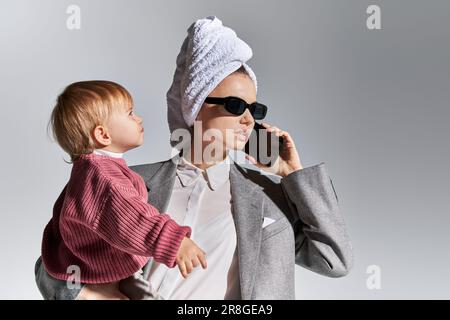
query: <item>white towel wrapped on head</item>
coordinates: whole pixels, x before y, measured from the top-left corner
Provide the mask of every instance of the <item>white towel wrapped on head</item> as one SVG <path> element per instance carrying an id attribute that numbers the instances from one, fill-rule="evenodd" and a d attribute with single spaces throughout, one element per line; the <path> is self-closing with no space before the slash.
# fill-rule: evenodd
<path id="1" fill-rule="evenodd" d="M 221 19 L 211 16 L 196 21 L 187 29 L 188 35 L 184 41 L 176 61 L 177 65 L 172 84 L 167 93 L 168 115 L 168 122 L 171 133 L 178 128 L 188 128 L 192 126 L 203 103 L 206 98 L 222 80 L 242 66 L 246 69 L 250 77 L 257 87 L 256 76 L 246 63 L 252 56 L 252 50 L 244 41 L 237 37 L 236 33 L 231 29 L 222 25 Z"/>

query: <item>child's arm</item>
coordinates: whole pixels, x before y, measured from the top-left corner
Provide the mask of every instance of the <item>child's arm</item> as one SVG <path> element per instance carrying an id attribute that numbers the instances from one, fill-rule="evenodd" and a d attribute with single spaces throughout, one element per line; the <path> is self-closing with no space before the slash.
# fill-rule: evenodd
<path id="1" fill-rule="evenodd" d="M 93 211 L 89 206 L 91 201 L 87 200 L 81 201 L 81 208 L 89 218 L 85 221 L 79 221 L 73 217 L 63 217 L 61 226 L 66 225 L 67 231 L 70 232 L 70 224 L 80 223 L 89 228 L 111 245 L 125 252 L 135 255 L 152 257 L 158 262 L 163 263 L 172 268 L 176 265 L 176 257 L 183 238 L 190 237 L 191 231 L 190 227 L 178 225 L 169 215 L 159 213 L 156 208 L 144 201 L 142 197 L 132 186 L 128 187 L 120 185 L 108 184 L 106 193 L 103 189 L 101 194 L 106 195 L 101 207 Z"/>

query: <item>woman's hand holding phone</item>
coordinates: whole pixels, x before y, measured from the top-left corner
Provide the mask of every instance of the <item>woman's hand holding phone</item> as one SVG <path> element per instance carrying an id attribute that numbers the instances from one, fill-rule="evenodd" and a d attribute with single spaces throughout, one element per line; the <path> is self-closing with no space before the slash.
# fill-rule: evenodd
<path id="1" fill-rule="evenodd" d="M 284 140 L 280 145 L 279 155 L 274 163 L 269 166 L 257 162 L 255 158 L 247 154 L 246 157 L 249 161 L 261 169 L 272 173 L 284 177 L 295 171 L 303 169 L 295 144 L 292 138 L 289 133 L 267 123 L 260 123 L 269 133 L 275 134 L 275 136 L 280 137 Z"/>

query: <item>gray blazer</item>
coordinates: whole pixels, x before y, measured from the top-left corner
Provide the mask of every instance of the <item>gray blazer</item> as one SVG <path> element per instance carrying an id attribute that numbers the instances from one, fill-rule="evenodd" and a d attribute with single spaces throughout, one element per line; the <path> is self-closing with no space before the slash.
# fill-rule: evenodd
<path id="1" fill-rule="evenodd" d="M 327 173 L 324 163 L 294 172 L 283 178 L 271 175 L 261 175 L 255 167 L 231 163 L 230 180 L 234 221 L 236 228 L 241 299 L 295 299 L 295 289 L 294 268 L 297 264 L 322 275 L 330 277 L 341 277 L 347 275 L 353 264 L 352 246 L 347 233 L 343 217 L 338 206 L 338 199 L 331 180 Z M 141 175 L 149 189 L 148 202 L 164 213 L 169 203 L 176 176 L 176 168 L 179 156 L 172 159 L 157 163 L 134 166 L 130 168 Z M 39 259 L 35 268 L 37 284 L 45 299 L 71 299 L 76 297 L 80 289 L 67 289 L 65 282 L 50 278 Z M 262 228 L 262 224 L 265 217 L 275 219 L 274 223 Z M 144 269 L 144 274 L 148 273 L 149 263 Z"/>

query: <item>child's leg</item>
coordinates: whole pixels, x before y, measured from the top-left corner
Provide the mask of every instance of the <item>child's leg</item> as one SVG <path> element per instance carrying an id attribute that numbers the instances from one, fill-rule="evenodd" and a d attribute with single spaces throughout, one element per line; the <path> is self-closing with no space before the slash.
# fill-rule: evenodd
<path id="1" fill-rule="evenodd" d="M 139 271 L 129 278 L 125 279 L 120 282 L 120 291 L 127 296 L 132 300 L 164 300 L 152 287 L 148 279 L 145 278 L 142 271 Z"/>
<path id="2" fill-rule="evenodd" d="M 84 286 L 85 285 L 81 283 L 80 288 L 69 288 L 66 281 L 56 279 L 49 275 L 45 269 L 41 257 L 37 261 L 35 267 L 35 277 L 36 283 L 42 295 L 45 300 L 74 300 L 78 295 Z"/>
<path id="3" fill-rule="evenodd" d="M 75 300 L 129 300 L 129 298 L 119 291 L 119 282 L 112 282 L 114 283 L 98 284 L 89 284 L 85 285 Z"/>

